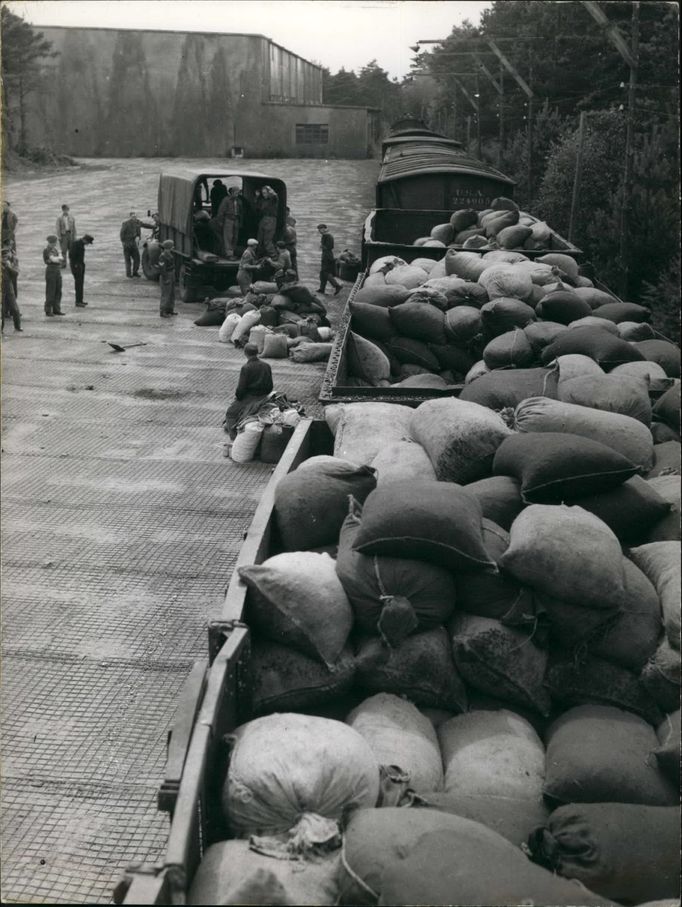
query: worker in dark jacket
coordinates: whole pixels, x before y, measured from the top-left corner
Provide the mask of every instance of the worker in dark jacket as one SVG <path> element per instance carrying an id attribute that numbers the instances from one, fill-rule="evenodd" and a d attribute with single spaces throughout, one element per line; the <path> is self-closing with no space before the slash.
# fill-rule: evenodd
<path id="1" fill-rule="evenodd" d="M 1 226 L 1 239 L 3 247 L 9 245 L 16 249 L 16 227 L 18 220 L 16 214 L 12 211 L 10 203 L 6 199 L 3 203 Z"/>
<path id="2" fill-rule="evenodd" d="M 21 321 L 21 315 L 18 305 L 15 292 L 16 280 L 18 273 L 18 262 L 12 246 L 7 242 L 2 248 L 2 330 L 4 330 L 5 317 L 11 317 L 16 332 L 22 332 Z"/>
<path id="3" fill-rule="evenodd" d="M 338 282 L 335 276 L 335 261 L 333 252 L 334 244 L 334 239 L 326 224 L 319 224 L 317 228 L 321 238 L 320 246 L 322 250 L 320 272 L 320 285 L 318 292 L 324 294 L 328 281 L 335 289 L 334 295 L 338 295 L 342 288 L 342 284 Z"/>
<path id="4" fill-rule="evenodd" d="M 46 265 L 45 274 L 46 287 L 45 310 L 46 316 L 51 317 L 55 315 L 65 315 L 61 310 L 62 280 L 61 269 L 63 260 L 58 243 L 58 236 L 50 233 L 47 237 L 47 245 L 43 251 L 43 259 Z"/>
<path id="5" fill-rule="evenodd" d="M 247 343 L 243 349 L 248 360 L 241 370 L 235 394 L 235 399 L 227 409 L 224 422 L 225 430 L 233 441 L 236 437 L 238 424 L 248 414 L 257 412 L 261 404 L 273 389 L 272 371 L 269 365 L 258 358 L 258 349 L 255 344 Z"/>
<path id="6" fill-rule="evenodd" d="M 174 245 L 173 240 L 165 240 L 162 244 L 162 251 L 160 255 L 158 264 L 160 275 L 159 279 L 160 287 L 160 316 L 163 318 L 170 317 L 177 314 L 174 309 L 175 299 L 175 257 L 173 253 Z"/>
<path id="7" fill-rule="evenodd" d="M 122 223 L 120 234 L 120 239 L 122 244 L 126 270 L 126 276 L 130 278 L 139 277 L 140 257 L 138 246 L 138 242 L 141 236 L 141 229 L 142 223 L 137 217 L 135 213 L 131 211 L 128 219 Z"/>
<path id="8" fill-rule="evenodd" d="M 74 278 L 75 292 L 75 303 L 76 307 L 84 307 L 88 304 L 84 301 L 83 294 L 84 296 L 85 252 L 85 246 L 90 244 L 94 241 L 92 236 L 88 234 L 84 234 L 82 238 L 74 240 L 71 245 L 69 252 L 69 260 L 70 268 Z"/>
<path id="9" fill-rule="evenodd" d="M 223 199 L 227 196 L 228 192 L 227 188 L 221 179 L 214 179 L 210 193 L 211 213 L 211 217 L 215 218 L 221 203 Z"/>

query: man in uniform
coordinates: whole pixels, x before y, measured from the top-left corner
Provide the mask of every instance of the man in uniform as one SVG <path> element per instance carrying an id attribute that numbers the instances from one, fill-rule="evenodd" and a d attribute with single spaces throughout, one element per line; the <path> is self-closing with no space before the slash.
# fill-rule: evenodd
<path id="1" fill-rule="evenodd" d="M 16 215 L 11 209 L 11 205 L 8 201 L 4 201 L 3 204 L 1 227 L 1 237 L 2 247 L 9 245 L 16 250 L 16 241 L 15 232 L 18 219 Z"/>
<path id="2" fill-rule="evenodd" d="M 286 211 L 286 221 L 283 233 L 283 240 L 286 248 L 289 253 L 291 260 L 291 268 L 298 273 L 297 268 L 297 241 L 296 220 L 291 215 L 288 205 Z"/>
<path id="3" fill-rule="evenodd" d="M 21 321 L 21 314 L 17 302 L 15 290 L 18 271 L 18 262 L 12 246 L 8 243 L 2 246 L 2 315 L 1 322 L 3 331 L 6 316 L 12 318 L 14 326 L 16 332 L 22 332 Z"/>
<path id="4" fill-rule="evenodd" d="M 56 224 L 56 231 L 61 249 L 62 261 L 61 267 L 66 269 L 66 259 L 72 243 L 76 238 L 76 227 L 75 220 L 70 214 L 70 210 L 68 204 L 61 205 L 62 213 L 57 219 Z"/>
<path id="5" fill-rule="evenodd" d="M 217 222 L 221 225 L 223 242 L 223 253 L 225 258 L 232 259 L 235 257 L 235 251 L 237 243 L 238 227 L 238 208 L 237 195 L 238 189 L 231 186 L 226 195 L 221 202 L 216 217 Z"/>
<path id="6" fill-rule="evenodd" d="M 173 253 L 174 244 L 172 240 L 165 240 L 162 244 L 162 251 L 160 255 L 158 265 L 160 272 L 160 317 L 165 318 L 179 314 L 174 310 L 175 296 L 175 257 Z"/>
<path id="7" fill-rule="evenodd" d="M 58 236 L 50 233 L 47 237 L 47 245 L 43 251 L 43 259 L 46 265 L 45 274 L 46 287 L 45 310 L 46 316 L 51 317 L 55 315 L 65 315 L 61 310 L 62 280 L 61 270 L 63 261 L 58 245 Z"/>
<path id="8" fill-rule="evenodd" d="M 122 244 L 126 270 L 126 276 L 129 278 L 139 278 L 140 256 L 138 246 L 138 242 L 141 235 L 141 229 L 142 223 L 137 217 L 135 212 L 131 211 L 128 219 L 123 222 L 120 232 L 120 239 Z"/>
<path id="9" fill-rule="evenodd" d="M 255 278 L 255 272 L 259 270 L 260 264 L 256 254 L 256 250 L 258 245 L 258 240 L 252 238 L 247 240 L 246 248 L 241 257 L 237 274 L 237 283 L 245 297 L 249 289 Z"/>
<path id="10" fill-rule="evenodd" d="M 317 228 L 321 238 L 321 242 L 320 246 L 322 250 L 320 272 L 320 285 L 318 292 L 324 295 L 327 281 L 334 287 L 334 295 L 338 295 L 342 288 L 342 284 L 337 281 L 335 275 L 335 261 L 333 252 L 334 244 L 334 239 L 326 224 L 319 224 Z"/>
<path id="11" fill-rule="evenodd" d="M 222 201 L 227 195 L 228 191 L 221 179 L 214 179 L 210 193 L 211 213 L 211 217 L 216 217 L 219 208 Z"/>
<path id="12" fill-rule="evenodd" d="M 259 220 L 257 236 L 260 254 L 271 256 L 276 255 L 276 249 L 274 241 L 277 225 L 278 195 L 270 186 L 264 185 L 257 201 L 257 210 L 260 218 Z"/>
<path id="13" fill-rule="evenodd" d="M 237 427 L 242 418 L 247 414 L 247 410 L 256 412 L 261 404 L 273 389 L 272 371 L 268 363 L 264 362 L 258 358 L 258 348 L 255 344 L 247 343 L 244 348 L 244 352 L 247 358 L 247 363 L 241 369 L 235 393 L 235 399 L 227 409 L 224 423 L 225 429 L 233 442 L 237 435 Z"/>
<path id="14" fill-rule="evenodd" d="M 85 246 L 91 244 L 94 240 L 92 236 L 85 233 L 83 237 L 72 242 L 69 254 L 69 262 L 71 271 L 74 278 L 75 292 L 75 303 L 76 307 L 84 307 L 88 304 L 84 301 L 84 297 L 85 251 Z"/>

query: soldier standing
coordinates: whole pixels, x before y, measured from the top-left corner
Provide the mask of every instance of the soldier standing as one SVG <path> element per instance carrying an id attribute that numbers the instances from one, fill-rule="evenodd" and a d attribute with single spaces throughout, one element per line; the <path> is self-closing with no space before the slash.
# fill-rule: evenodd
<path id="1" fill-rule="evenodd" d="M 74 241 L 69 252 L 69 260 L 70 268 L 74 278 L 75 292 L 75 305 L 78 307 L 84 307 L 88 305 L 83 299 L 84 291 L 85 257 L 85 245 L 91 244 L 94 240 L 92 236 L 88 234 L 84 234 L 82 238 Z"/>
<path id="2" fill-rule="evenodd" d="M 327 281 L 334 287 L 334 295 L 338 295 L 342 288 L 342 284 L 338 282 L 335 276 L 335 261 L 333 253 L 334 243 L 334 239 L 326 224 L 319 224 L 317 228 L 321 238 L 321 251 L 322 249 L 320 272 L 320 285 L 318 292 L 324 295 Z"/>
<path id="3" fill-rule="evenodd" d="M 70 214 L 70 210 L 68 205 L 65 204 L 61 206 L 62 214 L 57 218 L 56 225 L 56 231 L 61 249 L 62 261 L 61 267 L 66 268 L 67 255 L 73 242 L 76 238 L 76 225 L 75 220 Z"/>
<path id="4" fill-rule="evenodd" d="M 174 310 L 175 298 L 175 258 L 173 254 L 174 244 L 172 240 L 165 240 L 162 244 L 162 251 L 160 255 L 158 265 L 160 272 L 160 317 L 165 318 L 179 314 Z"/>
<path id="5" fill-rule="evenodd" d="M 139 278 L 140 256 L 138 246 L 138 242 L 141 235 L 141 223 L 137 217 L 135 212 L 131 211 L 128 219 L 123 222 L 120 232 L 120 239 L 122 244 L 126 270 L 126 276 L 130 278 Z"/>
<path id="6" fill-rule="evenodd" d="M 46 265 L 45 274 L 46 287 L 45 310 L 46 316 L 51 317 L 55 315 L 65 315 L 61 310 L 62 280 L 61 269 L 63 265 L 63 259 L 58 246 L 58 236 L 50 233 L 47 237 L 47 245 L 43 251 L 43 259 Z"/>
<path id="7" fill-rule="evenodd" d="M 16 332 L 22 332 L 21 321 L 21 314 L 17 302 L 15 290 L 18 271 L 18 263 L 13 249 L 9 243 L 2 246 L 2 317 L 1 322 L 3 331 L 6 316 L 12 318 L 14 326 Z"/>

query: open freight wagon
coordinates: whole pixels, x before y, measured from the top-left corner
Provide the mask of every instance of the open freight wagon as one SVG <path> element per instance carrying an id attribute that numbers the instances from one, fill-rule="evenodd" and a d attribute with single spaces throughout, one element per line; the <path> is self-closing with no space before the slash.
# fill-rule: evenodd
<path id="1" fill-rule="evenodd" d="M 276 488 L 281 479 L 310 457 L 334 452 L 332 433 L 325 422 L 304 420 L 299 426 L 265 490 L 241 549 L 229 585 L 221 618 L 209 627 L 209 657 L 197 663 L 187 683 L 170 736 L 166 778 L 159 795 L 159 806 L 172 815 L 167 849 L 159 866 L 133 868 L 117 890 L 116 902 L 128 904 L 184 904 L 204 853 L 211 844 L 227 839 L 227 831 L 220 813 L 220 796 L 227 760 L 226 735 L 251 718 L 251 642 L 249 626 L 244 622 L 247 588 L 238 575 L 237 568 L 261 563 L 281 550 L 273 515 Z M 324 708 L 301 711 L 337 718 L 335 703 Z M 579 895 L 573 903 L 595 903 L 580 900 Z"/>
<path id="2" fill-rule="evenodd" d="M 207 846 L 226 837 L 220 813 L 220 791 L 227 751 L 224 736 L 250 718 L 249 690 L 250 632 L 243 619 L 247 589 L 237 573 L 237 567 L 261 563 L 277 551 L 273 522 L 274 491 L 279 481 L 309 457 L 333 453 L 333 437 L 325 421 L 303 420 L 297 427 L 287 448 L 265 489 L 245 538 L 232 574 L 220 619 L 208 627 L 208 657 L 196 662 L 183 689 L 169 736 L 165 778 L 158 795 L 158 808 L 170 814 L 170 829 L 166 851 L 159 866 L 132 866 L 113 894 L 116 902 L 131 905 L 186 903 L 187 892 Z"/>

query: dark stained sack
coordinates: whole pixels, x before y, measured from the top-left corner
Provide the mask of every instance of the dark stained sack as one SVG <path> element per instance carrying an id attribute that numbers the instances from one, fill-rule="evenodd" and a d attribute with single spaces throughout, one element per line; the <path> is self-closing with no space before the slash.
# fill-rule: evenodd
<path id="1" fill-rule="evenodd" d="M 198 326 L 221 326 L 225 319 L 225 304 L 221 306 L 213 306 L 209 305 L 205 311 L 193 323 Z"/>
<path id="2" fill-rule="evenodd" d="M 562 805 L 551 814 L 545 827 L 538 829 L 529 842 L 532 859 L 564 877 L 578 880 L 596 893 L 622 902 L 639 904 L 649 900 L 679 897 L 680 808 L 618 803 L 589 803 Z"/>
<path id="3" fill-rule="evenodd" d="M 680 513 L 682 508 L 681 481 L 680 476 L 670 475 L 666 475 L 648 479 L 646 483 L 653 492 L 661 497 L 668 505 L 668 514 L 663 514 L 648 534 L 647 538 L 643 540 L 650 543 L 660 541 L 680 541 L 680 532 L 681 528 Z"/>
<path id="4" fill-rule="evenodd" d="M 544 677 L 547 664 L 547 653 L 534 646 L 529 633 L 510 628 L 495 620 L 458 613 L 450 622 L 449 626 L 455 663 L 459 672 L 469 686 L 512 704 L 516 703 L 545 715 L 550 712 L 550 698 L 544 686 Z"/>
<path id="5" fill-rule="evenodd" d="M 636 545 L 655 540 L 649 538 L 649 534 L 671 512 L 671 505 L 647 480 L 635 475 L 617 488 L 590 496 L 577 498 L 574 503 L 603 520 L 623 544 Z M 679 511 L 677 515 L 678 533 L 679 537 Z"/>
<path id="6" fill-rule="evenodd" d="M 461 283 L 447 287 L 443 286 L 442 291 L 447 298 L 449 307 L 464 305 L 475 307 L 480 309 L 488 300 L 488 295 L 485 289 L 478 283 L 466 281 L 462 281 Z"/>
<path id="7" fill-rule="evenodd" d="M 335 543 L 348 512 L 348 496 L 352 495 L 361 505 L 377 484 L 376 471 L 368 466 L 361 466 L 336 457 L 314 456 L 305 461 L 295 470 L 282 478 L 276 486 L 274 498 L 274 517 L 284 551 L 299 551 Z"/>
<path id="8" fill-rule="evenodd" d="M 569 289 L 551 291 L 544 296 L 538 306 L 537 313 L 542 319 L 567 326 L 572 322 L 592 314 L 592 308 L 587 302 Z"/>
<path id="9" fill-rule="evenodd" d="M 517 480 L 507 476 L 493 476 L 467 485 L 465 489 L 475 495 L 481 506 L 483 517 L 491 521 L 508 532 L 514 520 L 525 506 L 521 497 L 520 484 Z"/>
<path id="10" fill-rule="evenodd" d="M 387 308 L 403 303 L 408 297 L 410 292 L 407 288 L 397 285 L 383 285 L 379 286 L 369 286 L 361 288 L 355 295 L 355 302 L 375 305 Z"/>
<path id="11" fill-rule="evenodd" d="M 657 734 L 659 745 L 654 751 L 659 767 L 672 783 L 679 786 L 680 780 L 680 744 L 681 740 L 680 709 L 678 708 L 674 713 L 667 715 L 657 729 Z"/>
<path id="12" fill-rule="evenodd" d="M 341 528 L 336 566 L 337 574 L 353 608 L 356 625 L 367 633 L 380 635 L 389 646 L 397 645 L 414 630 L 426 630 L 443 624 L 451 614 L 455 604 L 455 582 L 451 574 L 443 568 L 423 561 L 410 559 L 364 555 L 352 549 L 361 525 L 361 517 L 357 508 L 352 507 Z"/>
<path id="13" fill-rule="evenodd" d="M 556 400 L 558 377 L 554 370 L 543 368 L 518 368 L 512 369 L 490 371 L 464 387 L 458 397 L 462 401 L 475 403 L 497 411 L 509 407 L 516 407 L 528 398 L 540 396 Z"/>
<path id="14" fill-rule="evenodd" d="M 657 738 L 653 727 L 637 715 L 611 706 L 599 705 L 583 705 L 572 708 L 559 717 L 549 728 L 546 741 L 547 746 L 545 796 L 566 803 L 636 803 L 654 806 L 678 806 L 678 794 L 661 773 L 650 753 L 657 747 Z"/>
<path id="15" fill-rule="evenodd" d="M 554 652 L 550 657 L 545 682 L 553 701 L 560 703 L 565 707 L 594 703 L 613 706 L 638 715 L 650 724 L 658 725 L 663 717 L 660 709 L 641 683 L 638 674 L 605 660 L 590 655 L 578 656 L 573 654 L 565 655 Z"/>
<path id="16" fill-rule="evenodd" d="M 609 320 L 617 324 L 624 322 L 632 322 L 639 323 L 649 321 L 651 317 L 651 311 L 646 307 L 632 303 L 626 302 L 614 302 L 616 301 L 600 306 L 593 311 L 594 316 Z"/>
<path id="17" fill-rule="evenodd" d="M 480 832 L 464 828 L 453 831 L 446 828 L 423 835 L 415 844 L 411 841 L 399 850 L 398 859 L 391 860 L 382 875 L 380 905 L 410 905 L 416 907 L 431 905 L 487 905 L 491 907 L 522 904 L 567 905 L 586 907 L 615 907 L 612 901 L 591 892 L 575 881 L 562 878 L 529 861 L 520 849 L 498 835 L 496 841 L 480 840 Z"/>
<path id="18" fill-rule="evenodd" d="M 663 712 L 671 712 L 678 708 L 680 703 L 681 671 L 681 663 L 680 652 L 672 647 L 667 638 L 663 638 L 654 655 L 642 670 L 640 677 L 642 685 Z"/>
<path id="19" fill-rule="evenodd" d="M 568 331 L 568 327 L 562 324 L 555 322 L 545 320 L 528 324 L 523 329 L 530 343 L 535 355 L 539 356 L 544 348 L 553 342 L 559 337 Z"/>
<path id="20" fill-rule="evenodd" d="M 380 306 L 354 301 L 349 302 L 353 330 L 370 339 L 382 341 L 389 340 L 395 334 L 390 318 L 388 310 Z"/>
<path id="21" fill-rule="evenodd" d="M 509 625 L 522 625 L 534 620 L 534 595 L 528 587 L 524 587 L 512 577 L 501 572 L 495 573 L 480 572 L 475 574 L 460 575 L 456 581 L 458 609 L 474 615 L 500 620 Z M 483 537 L 486 550 L 497 563 L 509 544 L 509 534 L 493 522 L 484 518 L 483 523 Z"/>
<path id="22" fill-rule="evenodd" d="M 504 440 L 497 450 L 493 464 L 494 475 L 510 475 L 520 481 L 523 500 L 532 503 L 561 503 L 619 486 L 638 471 L 638 467 L 617 452 L 603 444 L 575 434 L 542 432 L 512 435 Z"/>
<path id="23" fill-rule="evenodd" d="M 653 408 L 653 416 L 657 421 L 662 422 L 679 434 L 680 428 L 681 386 L 680 382 L 678 382 L 661 396 L 656 402 Z"/>
<path id="24" fill-rule="evenodd" d="M 651 425 L 652 412 L 648 389 L 648 382 L 639 376 L 621 375 L 586 375 L 558 381 L 558 399 L 563 402 L 626 415 L 641 421 L 647 427 Z"/>
<path id="25" fill-rule="evenodd" d="M 351 648 L 346 648 L 336 662 L 329 667 L 319 661 L 291 648 L 256 637 L 252 642 L 250 669 L 252 693 L 252 713 L 254 717 L 273 712 L 299 711 L 323 705 L 351 689 L 355 673 L 355 659 Z"/>
<path id="26" fill-rule="evenodd" d="M 535 312 L 532 307 L 518 299 L 505 297 L 499 297 L 481 306 L 481 321 L 487 335 L 492 338 L 508 332 L 516 328 L 522 328 L 536 320 Z"/>
<path id="27" fill-rule="evenodd" d="M 415 790 L 441 790 L 443 785 L 443 765 L 437 736 L 431 722 L 410 702 L 393 694 L 379 693 L 366 699 L 350 712 L 345 721 L 367 741 L 379 765 L 395 766 L 409 775 L 409 787 Z"/>
<path id="28" fill-rule="evenodd" d="M 445 320 L 442 312 L 434 306 L 426 303 L 413 302 L 409 301 L 389 309 L 389 314 L 394 330 L 402 336 L 427 343 L 442 344 L 446 342 L 445 329 Z"/>
<path id="29" fill-rule="evenodd" d="M 543 349 L 541 356 L 542 364 L 547 364 L 560 356 L 570 354 L 577 354 L 584 355 L 594 360 L 606 371 L 625 362 L 640 361 L 646 357 L 636 347 L 605 330 L 592 327 L 571 328 Z"/>
<path id="30" fill-rule="evenodd" d="M 592 409 L 587 406 L 547 399 L 548 395 L 542 397 L 530 397 L 519 404 L 514 415 L 514 427 L 521 432 L 566 432 L 579 435 L 609 446 L 646 471 L 650 468 L 653 461 L 653 441 L 650 431 L 645 425 L 629 416 Z"/>
<path id="31" fill-rule="evenodd" d="M 214 843 L 206 850 L 190 887 L 187 903 L 191 905 L 219 904 L 224 905 L 334 905 L 338 896 L 337 874 L 339 854 L 302 859 L 280 859 L 257 852 L 247 840 L 228 840 Z"/>
<path id="32" fill-rule="evenodd" d="M 363 554 L 413 558 L 429 562 L 453 571 L 464 570 L 496 569 L 483 544 L 481 526 L 482 514 L 477 499 L 465 489 L 452 483 L 423 481 L 414 481 L 407 487 L 401 482 L 387 482 L 372 492 L 365 502 L 360 529 L 352 547 Z"/>
<path id="33" fill-rule="evenodd" d="M 654 463 L 653 467 L 647 474 L 647 478 L 651 478 L 667 474 L 681 475 L 682 469 L 681 459 L 682 445 L 677 441 L 668 441 L 654 446 Z"/>
<path id="34" fill-rule="evenodd" d="M 411 338 L 395 336 L 386 342 L 386 345 L 399 362 L 407 364 L 413 364 L 418 365 L 431 371 L 437 372 L 440 368 L 438 360 L 425 343 Z"/>
<path id="35" fill-rule="evenodd" d="M 535 358 L 529 342 L 523 330 L 518 328 L 497 336 L 486 345 L 483 351 L 483 359 L 487 367 L 491 369 L 512 368 L 524 368 L 530 366 Z"/>
<path id="36" fill-rule="evenodd" d="M 660 422 L 653 422 L 651 426 L 651 432 L 654 444 L 661 444 L 670 441 L 675 441 L 679 443 L 682 439 L 679 432 L 674 430 L 664 423 Z"/>
<path id="37" fill-rule="evenodd" d="M 454 374 L 464 376 L 475 360 L 470 350 L 465 349 L 463 346 L 452 343 L 447 344 L 430 344 L 429 349 L 438 361 L 440 368 L 451 370 Z"/>
<path id="38" fill-rule="evenodd" d="M 680 361 L 681 357 L 680 348 L 676 345 L 668 341 L 656 339 L 649 339 L 634 343 L 635 348 L 645 360 L 657 363 L 663 368 L 667 376 L 673 378 L 680 378 L 681 374 L 681 368 Z"/>
<path id="39" fill-rule="evenodd" d="M 501 442 L 512 433 L 501 417 L 485 407 L 453 398 L 442 398 L 424 402 L 414 411 L 410 424 L 411 435 L 424 447 L 430 458 L 439 480 L 462 483 L 474 481 L 490 475 L 494 455 Z"/>
<path id="40" fill-rule="evenodd" d="M 445 332 L 448 339 L 457 343 L 467 343 L 482 332 L 482 322 L 480 310 L 474 307 L 465 305 L 459 305 L 449 310 L 445 316 Z"/>
<path id="41" fill-rule="evenodd" d="M 386 692 L 406 697 L 418 706 L 446 709 L 455 713 L 463 712 L 468 708 L 465 689 L 454 662 L 446 628 L 440 627 L 425 632 L 412 635 L 407 638 L 394 649 L 388 649 L 378 638 L 362 637 L 359 642 L 356 654 L 356 686 L 367 694 Z"/>
<path id="42" fill-rule="evenodd" d="M 561 595 L 567 602 L 581 606 L 615 610 L 623 605 L 625 590 L 625 578 L 621 546 L 614 534 L 602 521 L 578 507 L 542 505 L 531 505 L 521 512 L 512 525 L 510 535 L 510 546 L 500 559 L 500 567 L 542 595 L 553 596 Z"/>
<path id="43" fill-rule="evenodd" d="M 261 564 L 238 568 L 239 575 L 249 589 L 247 596 L 247 617 L 249 624 L 274 642 L 291 646 L 320 660 L 329 667 L 333 666 L 341 655 L 353 623 L 352 609 L 336 573 L 333 559 L 328 555 L 309 552 L 292 552 L 273 556 Z"/>
<path id="44" fill-rule="evenodd" d="M 514 845 L 481 824 L 437 810 L 416 808 L 389 807 L 378 809 L 359 809 L 350 815 L 345 828 L 339 872 L 340 894 L 339 903 L 346 905 L 374 905 L 382 889 L 382 879 L 387 871 L 397 863 L 403 855 L 409 853 L 423 834 L 432 831 L 441 835 L 451 829 L 462 843 L 469 839 L 479 847 L 485 842 L 501 847 L 505 851 L 515 851 Z M 451 849 L 450 860 L 455 859 L 459 849 L 459 844 Z"/>
<path id="45" fill-rule="evenodd" d="M 519 814 L 513 822 L 506 821 L 507 830 L 512 832 L 512 840 L 519 846 L 526 841 L 533 826 L 546 812 L 542 796 L 545 768 L 545 752 L 542 742 L 529 722 L 512 711 L 502 709 L 497 711 L 473 710 L 445 721 L 438 729 L 445 776 L 445 792 L 454 799 L 446 810 L 457 814 L 455 796 L 468 811 L 458 814 L 481 822 L 508 837 L 498 826 L 489 826 L 489 817 L 495 813 L 495 803 L 502 809 L 515 803 Z"/>
<path id="46" fill-rule="evenodd" d="M 594 655 L 639 673 L 649 659 L 655 654 L 662 631 L 662 622 L 660 602 L 655 589 L 643 572 L 630 561 L 624 560 L 625 589 L 622 607 L 618 610 L 597 609 L 570 605 L 558 599 L 542 596 L 540 601 L 550 625 L 550 643 L 558 649 L 587 651 Z"/>

